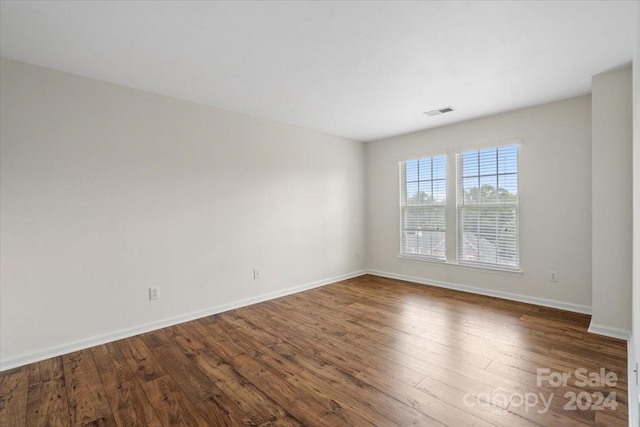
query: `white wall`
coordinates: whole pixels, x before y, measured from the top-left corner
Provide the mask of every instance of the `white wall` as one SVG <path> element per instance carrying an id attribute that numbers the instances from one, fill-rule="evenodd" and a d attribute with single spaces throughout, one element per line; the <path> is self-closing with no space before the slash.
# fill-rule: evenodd
<path id="1" fill-rule="evenodd" d="M 3 59 L 1 63 L 0 190 L 1 203 L 0 356 L 3 368 L 147 329 L 273 293 L 349 274 L 364 268 L 365 244 L 364 144 Z M 148 287 L 160 286 L 160 300 L 148 301 Z M 262 269 L 262 280 L 251 279 L 255 267 Z"/>
<path id="2" fill-rule="evenodd" d="M 389 275 L 402 276 L 447 286 L 460 285 L 478 289 L 482 292 L 514 297 L 540 303 L 551 303 L 579 311 L 588 311 L 591 305 L 591 104 L 589 95 L 420 132 L 367 144 L 367 161 L 368 263 L 370 268 Z M 399 204 L 398 159 L 410 156 L 426 155 L 446 149 L 463 150 L 486 142 L 507 140 L 511 138 L 523 138 L 520 153 L 520 254 L 522 274 L 497 273 L 485 270 L 399 259 Z M 558 283 L 547 282 L 549 269 L 558 271 Z"/>
<path id="3" fill-rule="evenodd" d="M 640 388 L 637 382 L 636 370 L 640 361 L 640 4 L 637 4 L 637 20 L 633 67 L 633 190 L 633 256 L 632 323 L 632 331 L 629 349 L 629 404 L 630 426 L 640 425 Z"/>
<path id="4" fill-rule="evenodd" d="M 631 66 L 626 68 L 597 75 L 592 78 L 592 302 L 591 330 L 604 332 L 608 329 L 629 331 L 631 327 L 632 225 L 632 87 Z"/>

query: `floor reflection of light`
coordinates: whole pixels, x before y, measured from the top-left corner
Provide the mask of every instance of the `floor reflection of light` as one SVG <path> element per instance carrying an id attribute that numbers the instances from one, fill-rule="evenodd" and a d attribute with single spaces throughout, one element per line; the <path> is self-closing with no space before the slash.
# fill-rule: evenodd
<path id="1" fill-rule="evenodd" d="M 453 299 L 448 296 L 439 297 L 412 295 L 406 297 L 398 311 L 398 322 L 405 327 L 410 326 L 415 328 L 415 333 L 398 333 L 394 340 L 396 350 L 401 354 L 398 363 L 407 363 L 427 376 L 421 381 L 433 387 L 419 387 L 422 391 L 432 394 L 429 389 L 438 390 L 455 388 L 458 393 L 493 393 L 499 384 L 487 384 L 487 378 L 475 380 L 473 373 L 479 375 L 487 369 L 492 360 L 501 358 L 511 353 L 510 349 L 525 348 L 531 337 L 528 335 L 529 329 L 518 324 L 511 312 L 494 305 L 484 306 Z M 508 406 L 507 402 L 500 406 L 503 410 Z M 459 380 L 468 376 L 468 383 Z M 458 380 L 450 380 L 454 375 Z M 510 399 L 511 393 L 504 397 Z"/>

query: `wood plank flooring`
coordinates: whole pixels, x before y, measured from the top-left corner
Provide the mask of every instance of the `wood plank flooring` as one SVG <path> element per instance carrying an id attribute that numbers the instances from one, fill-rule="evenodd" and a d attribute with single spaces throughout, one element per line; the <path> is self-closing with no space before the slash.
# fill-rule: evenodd
<path id="1" fill-rule="evenodd" d="M 0 426 L 316 426 L 627 426 L 626 342 L 586 333 L 590 316 L 372 276 L 364 276 L 58 357 L 0 373 Z M 595 381 L 601 373 L 609 374 L 607 384 Z M 616 404 L 603 398 L 616 396 Z M 584 376 L 593 380 L 585 385 Z"/>

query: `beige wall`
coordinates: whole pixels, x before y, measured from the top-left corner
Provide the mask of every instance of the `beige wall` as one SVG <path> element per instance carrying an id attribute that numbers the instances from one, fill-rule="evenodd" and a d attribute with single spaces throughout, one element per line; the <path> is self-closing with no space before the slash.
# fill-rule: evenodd
<path id="1" fill-rule="evenodd" d="M 415 133 L 367 144 L 368 268 L 385 274 L 416 279 L 426 282 L 584 311 L 589 311 L 591 304 L 591 103 L 589 95 Z M 426 155 L 444 150 L 458 151 L 493 141 L 502 141 L 521 137 L 520 160 L 520 254 L 522 274 L 504 273 L 433 263 L 418 262 L 399 259 L 399 203 L 398 160 L 410 156 Z M 549 269 L 558 271 L 558 283 L 548 282 Z M 455 210 L 449 210 L 448 215 L 456 215 Z"/>
<path id="2" fill-rule="evenodd" d="M 0 355 L 4 367 L 148 329 L 215 309 L 282 293 L 294 288 L 349 274 L 364 268 L 365 244 L 364 144 L 3 59 L 1 64 L 0 189 L 1 204 Z M 161 299 L 148 301 L 148 287 L 159 286 Z M 262 279 L 252 280 L 253 268 L 261 268 Z"/>
<path id="3" fill-rule="evenodd" d="M 631 66 L 623 69 L 597 75 L 592 78 L 592 302 L 592 330 L 604 332 L 608 329 L 618 329 L 629 331 L 631 327 L 631 284 L 632 266 L 631 261 L 632 239 L 632 87 Z"/>

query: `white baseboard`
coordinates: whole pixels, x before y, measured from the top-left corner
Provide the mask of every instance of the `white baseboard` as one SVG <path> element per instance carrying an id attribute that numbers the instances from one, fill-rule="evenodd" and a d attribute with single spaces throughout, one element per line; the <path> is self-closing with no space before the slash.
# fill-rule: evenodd
<path id="1" fill-rule="evenodd" d="M 617 338 L 623 340 L 628 341 L 630 336 L 630 331 L 620 328 L 613 327 L 597 324 L 592 321 L 589 326 L 588 332 L 613 338 Z"/>
<path id="2" fill-rule="evenodd" d="M 529 296 L 513 293 L 492 290 L 454 283 L 428 279 L 375 270 L 368 270 L 367 273 L 374 275 L 428 285 L 449 289 L 509 300 L 527 303 L 569 311 L 587 314 L 591 314 L 591 306 L 581 305 L 559 301 Z"/>
<path id="3" fill-rule="evenodd" d="M 315 288 L 366 274 L 366 269 L 329 278 L 306 284 L 269 293 L 214 307 L 132 327 L 90 337 L 30 352 L 0 360 L 0 372 L 17 367 L 69 353 L 148 332 L 166 327 L 250 305 Z"/>

